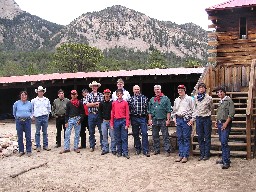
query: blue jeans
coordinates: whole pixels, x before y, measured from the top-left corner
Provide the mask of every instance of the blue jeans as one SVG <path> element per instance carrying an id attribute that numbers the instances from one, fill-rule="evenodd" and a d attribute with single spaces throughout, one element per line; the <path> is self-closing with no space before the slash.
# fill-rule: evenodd
<path id="1" fill-rule="evenodd" d="M 111 139 L 111 150 L 112 152 L 116 151 L 116 144 L 114 136 L 114 129 L 111 129 L 110 126 L 110 122 L 108 121 L 104 121 L 104 119 L 101 125 L 102 133 L 103 137 L 102 144 L 102 150 L 106 152 L 110 152 L 109 151 L 108 134 L 108 132 Z"/>
<path id="2" fill-rule="evenodd" d="M 153 143 L 154 151 L 159 152 L 160 150 L 160 140 L 159 131 L 161 130 L 163 138 L 164 144 L 164 149 L 166 152 L 170 152 L 171 148 L 170 140 L 169 135 L 168 128 L 166 126 L 166 120 L 164 119 L 159 120 L 155 119 L 153 119 L 152 129 Z"/>
<path id="3" fill-rule="evenodd" d="M 176 119 L 177 129 L 178 144 L 179 148 L 179 155 L 180 157 L 184 157 L 188 158 L 190 153 L 190 150 L 192 126 L 189 126 L 187 123 L 189 122 L 186 120 L 184 120 L 184 118 L 177 117 Z"/>
<path id="4" fill-rule="evenodd" d="M 74 127 L 75 132 L 74 141 L 74 150 L 78 149 L 78 147 L 80 136 L 81 124 L 77 124 L 77 123 L 80 119 L 80 117 L 78 116 L 74 116 L 76 117 L 69 118 L 68 123 L 68 127 L 66 128 L 65 135 L 64 146 L 64 150 L 70 150 L 70 139 L 72 128 Z"/>
<path id="5" fill-rule="evenodd" d="M 208 116 L 204 117 L 196 117 L 196 132 L 198 136 L 198 140 L 200 151 L 200 156 L 203 157 L 210 157 L 211 139 L 212 125 L 211 116 Z"/>
<path id="6" fill-rule="evenodd" d="M 114 132 L 116 143 L 117 149 L 117 153 L 125 155 L 128 155 L 128 129 L 125 129 L 126 124 L 126 120 L 124 119 L 115 119 L 114 122 Z"/>
<path id="7" fill-rule="evenodd" d="M 230 148 L 228 144 L 229 136 L 231 129 L 231 123 L 229 123 L 227 127 L 225 128 L 227 129 L 221 130 L 221 126 L 222 128 L 223 123 L 218 122 L 217 125 L 218 129 L 219 139 L 221 143 L 222 153 L 222 160 L 224 164 L 230 164 Z"/>
<path id="8" fill-rule="evenodd" d="M 148 133 L 147 121 L 146 117 L 139 117 L 131 116 L 131 121 L 132 129 L 134 140 L 134 144 L 136 151 L 141 151 L 140 131 L 141 128 L 142 138 L 142 148 L 144 155 L 146 152 L 147 154 L 149 150 Z"/>
<path id="9" fill-rule="evenodd" d="M 29 153 L 31 152 L 32 145 L 31 138 L 31 119 L 29 118 L 24 121 L 17 119 L 16 120 L 16 127 L 18 139 L 19 151 L 20 153 L 24 153 L 23 135 L 23 132 L 25 132 L 26 144 L 26 152 Z"/>
<path id="10" fill-rule="evenodd" d="M 95 148 L 96 141 L 95 138 L 95 129 L 96 125 L 97 125 L 100 135 L 100 143 L 102 147 L 102 140 L 103 138 L 101 128 L 101 121 L 98 114 L 89 113 L 88 118 L 89 134 L 89 138 L 90 148 Z"/>
<path id="11" fill-rule="evenodd" d="M 41 115 L 43 116 L 36 117 L 35 120 L 36 131 L 35 136 L 36 146 L 37 148 L 41 148 L 40 141 L 40 131 L 42 127 L 43 137 L 43 146 L 44 148 L 48 147 L 48 136 L 47 132 L 48 126 L 48 115 Z"/>

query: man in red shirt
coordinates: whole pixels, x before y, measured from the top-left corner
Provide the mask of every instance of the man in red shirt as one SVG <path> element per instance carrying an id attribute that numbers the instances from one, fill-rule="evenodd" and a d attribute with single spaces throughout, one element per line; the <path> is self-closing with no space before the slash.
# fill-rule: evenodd
<path id="1" fill-rule="evenodd" d="M 119 88 L 116 92 L 118 99 L 112 103 L 112 107 L 110 125 L 111 129 L 114 129 L 115 138 L 117 149 L 117 156 L 121 158 L 122 155 L 128 159 L 130 158 L 128 154 L 128 128 L 130 123 L 129 118 L 129 109 L 128 102 L 124 100 L 123 101 L 122 95 L 123 97 L 123 90 Z"/>

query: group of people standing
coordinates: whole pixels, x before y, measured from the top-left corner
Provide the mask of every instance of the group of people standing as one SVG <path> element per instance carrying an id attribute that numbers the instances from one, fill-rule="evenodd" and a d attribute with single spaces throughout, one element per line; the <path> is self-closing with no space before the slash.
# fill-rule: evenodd
<path id="1" fill-rule="evenodd" d="M 36 147 L 37 152 L 41 151 L 40 138 L 40 131 L 42 128 L 43 136 L 43 149 L 49 152 L 47 131 L 49 114 L 51 113 L 56 119 L 56 147 L 61 147 L 61 133 L 64 129 L 64 148 L 59 154 L 70 152 L 70 139 L 72 128 L 74 128 L 74 151 L 79 154 L 81 148 L 86 148 L 86 127 L 89 131 L 89 142 L 90 152 L 94 151 L 96 146 L 95 131 L 96 125 L 100 135 L 101 156 L 110 152 L 114 155 L 121 157 L 130 158 L 128 151 L 128 129 L 131 123 L 134 141 L 135 153 L 137 155 L 142 154 L 150 158 L 148 136 L 148 126 L 152 126 L 152 131 L 154 155 L 160 154 L 160 129 L 163 137 L 165 156 L 169 156 L 174 150 L 171 144 L 168 129 L 172 119 L 177 127 L 177 137 L 179 149 L 179 157 L 174 161 L 186 163 L 190 155 L 192 125 L 196 121 L 196 131 L 198 135 L 198 139 L 200 151 L 199 161 L 204 160 L 208 160 L 210 157 L 212 122 L 211 115 L 213 107 L 212 97 L 206 94 L 206 86 L 203 82 L 198 85 L 198 95 L 194 98 L 187 96 L 185 85 L 179 85 L 177 88 L 179 96 L 175 99 L 173 108 L 171 105 L 170 99 L 161 92 L 161 85 L 155 85 L 154 90 L 155 96 L 148 101 L 148 98 L 142 94 L 138 85 L 133 85 L 133 95 L 131 96 L 128 91 L 124 89 L 124 81 L 118 78 L 117 85 L 117 90 L 111 94 L 110 89 L 104 89 L 103 94 L 97 91 L 101 84 L 95 81 L 89 84 L 93 92 L 89 92 L 86 88 L 82 90 L 83 99 L 78 100 L 78 93 L 75 89 L 71 91 L 71 100 L 65 98 L 63 89 L 58 91 L 58 98 L 54 100 L 51 110 L 50 100 L 43 96 L 46 91 L 41 85 L 35 90 L 38 96 L 30 102 L 27 99 L 27 92 L 23 90 L 20 94 L 20 100 L 16 101 L 13 106 L 13 114 L 16 120 L 16 127 L 18 136 L 19 150 L 19 156 L 24 155 L 23 134 L 23 130 L 25 132 L 26 142 L 26 151 L 28 156 L 31 156 L 31 120 L 35 118 L 36 131 L 35 135 Z M 235 113 L 234 104 L 231 98 L 227 96 L 225 89 L 220 87 L 216 90 L 220 99 L 219 105 L 217 111 L 216 125 L 219 134 L 222 148 L 222 159 L 216 163 L 222 164 L 223 169 L 229 168 L 230 164 L 230 150 L 228 144 L 228 139 L 231 128 L 231 124 Z M 110 136 L 110 147 L 109 145 L 108 136 Z M 139 136 L 142 135 L 142 143 Z M 80 140 L 81 136 L 81 145 L 79 146 Z"/>

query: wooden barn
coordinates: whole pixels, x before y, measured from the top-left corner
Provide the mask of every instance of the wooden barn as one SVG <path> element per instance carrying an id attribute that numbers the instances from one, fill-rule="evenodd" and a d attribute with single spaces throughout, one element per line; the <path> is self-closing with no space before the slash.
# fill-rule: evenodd
<path id="1" fill-rule="evenodd" d="M 198 82 L 203 82 L 207 84 L 209 93 L 212 95 L 215 103 L 215 108 L 212 117 L 213 125 L 217 116 L 215 114 L 218 103 L 217 95 L 213 92 L 214 88 L 220 86 L 225 86 L 228 92 L 227 93 L 234 101 L 236 110 L 236 114 L 233 122 L 232 131 L 230 135 L 230 140 L 229 144 L 231 148 L 231 155 L 243 156 L 250 160 L 254 156 L 255 150 L 255 115 L 256 103 L 255 87 L 256 39 L 256 0 L 229 0 L 229 1 L 207 8 L 208 18 L 212 23 L 209 27 L 214 31 L 208 34 L 209 41 L 208 42 L 210 48 L 208 51 L 210 56 L 209 61 L 213 65 L 209 65 L 204 72 Z M 221 154 L 220 143 L 218 140 L 217 129 L 213 127 L 212 138 L 212 154 Z M 193 136 L 194 153 L 198 153 L 197 147 L 196 136 L 194 133 Z"/>

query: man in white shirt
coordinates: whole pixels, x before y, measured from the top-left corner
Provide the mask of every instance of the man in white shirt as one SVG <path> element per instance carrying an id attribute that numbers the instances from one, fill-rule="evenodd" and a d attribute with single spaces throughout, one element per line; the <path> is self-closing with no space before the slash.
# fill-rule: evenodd
<path id="1" fill-rule="evenodd" d="M 49 115 L 51 111 L 51 105 L 49 99 L 43 96 L 46 91 L 42 86 L 39 86 L 37 90 L 36 88 L 35 91 L 38 95 L 37 97 L 31 100 L 32 106 L 32 114 L 35 121 L 36 128 L 35 139 L 36 144 L 37 152 L 40 152 L 41 150 L 40 139 L 40 131 L 42 127 L 43 137 L 43 149 L 48 151 L 52 149 L 48 148 L 48 133 L 47 135 L 48 123 Z"/>
<path id="2" fill-rule="evenodd" d="M 128 91 L 124 89 L 124 81 L 120 78 L 119 80 L 118 78 L 117 85 L 117 89 L 122 89 L 123 91 L 123 98 L 122 96 L 123 100 L 128 101 L 129 101 L 130 97 L 131 97 Z M 115 101 L 117 100 L 116 92 L 117 91 L 113 92 L 112 96 L 112 100 Z"/>

